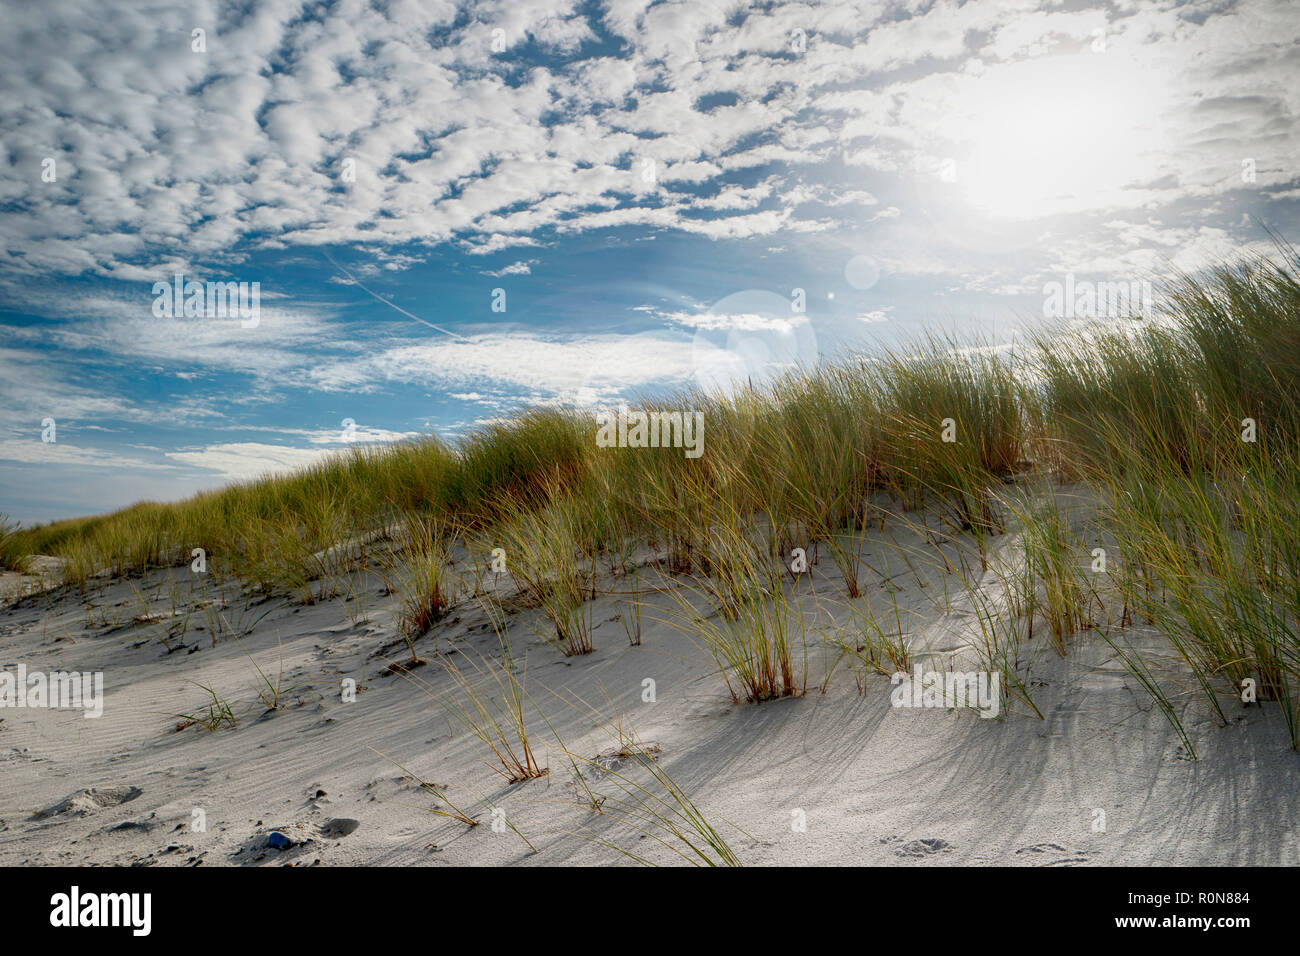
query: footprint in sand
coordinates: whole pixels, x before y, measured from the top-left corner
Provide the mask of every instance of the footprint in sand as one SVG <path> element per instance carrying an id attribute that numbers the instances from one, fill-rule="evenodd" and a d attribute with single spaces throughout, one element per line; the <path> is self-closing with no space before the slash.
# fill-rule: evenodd
<path id="1" fill-rule="evenodd" d="M 1057 844 L 1046 842 L 1020 848 L 1015 851 L 1016 855 L 1029 854 L 1045 854 L 1055 859 L 1043 859 L 1040 865 L 1051 866 L 1058 866 L 1089 862 L 1088 857 L 1091 851 L 1071 851 Z"/>
<path id="2" fill-rule="evenodd" d="M 62 801 L 33 814 L 31 820 L 42 820 L 57 816 L 68 815 L 82 816 L 131 801 L 142 794 L 143 790 L 130 786 L 119 786 L 102 788 L 87 788 L 77 791 Z"/>
<path id="3" fill-rule="evenodd" d="M 951 852 L 954 846 L 941 838 L 924 838 L 910 841 L 895 849 L 895 854 L 900 857 L 915 858 L 922 858 L 936 854 Z"/>

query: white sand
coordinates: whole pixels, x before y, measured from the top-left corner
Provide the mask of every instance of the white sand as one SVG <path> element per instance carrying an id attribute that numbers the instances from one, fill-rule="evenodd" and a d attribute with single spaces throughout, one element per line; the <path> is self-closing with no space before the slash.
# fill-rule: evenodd
<path id="1" fill-rule="evenodd" d="M 59 589 L 0 609 L 0 666 L 105 672 L 106 696 L 102 719 L 34 707 L 0 709 L 0 863 L 169 865 L 627 863 L 627 857 L 573 832 L 582 827 L 664 863 L 676 859 L 617 820 L 579 807 L 562 757 L 545 725 L 534 719 L 534 739 L 551 775 L 511 787 L 489 767 L 485 748 L 411 680 L 379 673 L 406 652 L 396 636 L 397 597 L 381 595 L 377 577 L 366 584 L 368 611 L 339 597 L 310 606 L 234 599 L 224 615 L 250 633 L 213 644 L 194 574 L 181 568 L 133 582 L 97 580 L 85 597 Z M 873 675 L 861 697 L 844 662 L 823 694 L 824 654 L 811 650 L 806 697 L 760 704 L 732 704 L 708 651 L 662 621 L 674 602 L 662 593 L 645 608 L 643 645 L 629 648 L 613 596 L 595 601 L 595 653 L 568 660 L 535 633 L 547 624 L 538 609 L 512 613 L 509 636 L 518 658 L 527 658 L 527 689 L 572 750 L 592 756 L 616 743 L 558 696 L 572 691 L 613 718 L 621 707 L 644 743 L 661 745 L 660 762 L 748 864 L 1028 865 L 1300 864 L 1294 830 L 1300 809 L 1300 757 L 1290 752 L 1278 710 L 1234 706 L 1226 728 L 1188 694 L 1182 712 L 1202 759 L 1187 759 L 1172 728 L 1095 632 L 1077 635 L 1065 660 L 1050 648 L 1041 618 L 1028 645 L 1033 696 L 1044 720 L 1017 706 L 1002 720 L 979 719 L 973 712 L 891 709 L 889 679 Z M 916 648 L 968 660 L 973 619 L 934 606 L 946 585 L 960 609 L 960 590 L 943 571 L 923 566 L 924 588 L 910 572 L 893 579 Z M 417 647 L 424 658 L 454 649 L 492 654 L 497 639 L 472 601 L 456 607 Z M 834 570 L 823 548 L 820 562 L 800 584 L 813 638 L 845 619 Z M 178 714 L 201 708 L 206 695 L 195 683 L 210 685 L 235 705 L 238 728 L 176 730 Z M 437 784 L 484 823 L 476 828 L 426 812 L 437 803 L 375 749 Z M 256 700 L 260 680 L 249 653 L 274 681 L 282 666 L 287 701 L 271 714 Z M 538 852 L 510 831 L 493 832 L 490 806 L 500 807 Z M 879 569 L 893 545 L 874 533 L 863 553 Z M 189 614 L 189 629 L 169 653 L 159 639 Z M 338 682 L 348 676 L 364 685 L 354 704 L 341 701 Z M 892 606 L 886 585 L 866 589 L 878 615 Z M 415 672 L 441 689 L 449 683 L 436 661 Z M 286 851 L 265 848 L 273 829 L 300 843 Z M 1159 647 L 1155 637 L 1135 627 L 1124 634 L 1140 646 Z M 193 808 L 206 813 L 207 832 L 190 832 Z M 656 681 L 657 702 L 642 703 L 644 679 Z M 886 530 L 906 547 L 924 548 L 894 526 Z M 791 828 L 796 809 L 805 811 L 806 833 Z M 172 616 L 171 582 L 178 584 L 178 615 Z"/>

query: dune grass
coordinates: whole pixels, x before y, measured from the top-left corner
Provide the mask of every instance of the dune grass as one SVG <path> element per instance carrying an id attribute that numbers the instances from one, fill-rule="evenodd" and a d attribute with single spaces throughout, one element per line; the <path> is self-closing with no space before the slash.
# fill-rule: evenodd
<path id="1" fill-rule="evenodd" d="M 507 567 L 531 599 L 543 609 L 554 631 L 543 635 L 566 656 L 577 656 L 592 652 L 592 625 L 590 598 L 595 596 L 595 546 L 593 530 L 582 512 L 583 503 L 566 494 L 554 493 L 538 508 L 517 505 L 510 519 L 501 526 L 500 537 L 506 555 Z"/>
<path id="2" fill-rule="evenodd" d="M 740 867 L 742 863 L 736 852 L 685 791 L 660 764 L 656 753 L 631 735 L 620 748 L 617 766 L 583 755 L 566 752 L 576 775 L 585 782 L 588 777 L 596 777 L 604 792 L 591 796 L 602 815 L 606 815 L 690 865 Z M 584 830 L 591 841 L 613 850 L 642 865 L 654 865 L 647 856 L 610 837 L 599 835 L 589 825 Z"/>
<path id="3" fill-rule="evenodd" d="M 1300 749 L 1300 540 L 1296 530 L 1300 507 L 1300 261 L 1285 247 L 1276 258 L 1221 267 L 1200 278 L 1180 277 L 1166 292 L 1171 324 L 1130 330 L 1107 329 L 1076 343 L 1040 340 L 1043 380 L 1037 411 L 1048 460 L 1099 490 L 1104 503 L 1097 524 L 1117 540 L 1120 554 L 1111 574 L 1125 601 L 1125 619 L 1151 622 L 1192 674 L 1194 690 L 1225 723 L 1229 702 L 1266 701 L 1278 705 L 1293 749 Z M 1160 678 L 1127 642 L 1108 637 L 1122 661 L 1149 692 L 1192 750 L 1170 697 L 1183 691 Z"/>
<path id="4" fill-rule="evenodd" d="M 30 565 L 30 552 L 25 551 L 25 544 L 18 535 L 19 526 L 0 513 L 0 570 L 22 572 L 27 571 Z"/>
<path id="5" fill-rule="evenodd" d="M 418 661 L 413 642 L 428 632 L 450 607 L 454 599 L 456 587 L 449 574 L 450 555 L 446 546 L 447 533 L 438 521 L 417 513 L 407 515 L 405 523 L 405 546 L 401 554 L 403 566 L 397 573 L 397 588 L 401 596 L 400 631 L 410 647 L 413 661 Z"/>
<path id="6" fill-rule="evenodd" d="M 124 576 L 187 563 L 194 548 L 206 549 L 211 575 L 307 603 L 331 594 L 367 557 L 368 543 L 426 527 L 427 546 L 406 547 L 414 568 L 401 626 L 414 641 L 458 598 L 447 586 L 449 555 L 459 546 L 504 549 L 510 578 L 549 621 L 548 637 L 563 654 L 580 658 L 595 648 L 591 607 L 602 575 L 627 581 L 636 548 L 649 548 L 668 574 L 687 575 L 718 615 L 704 624 L 682 617 L 716 653 L 738 699 L 760 700 L 801 692 L 792 609 L 782 576 L 791 547 L 828 556 L 848 602 L 862 597 L 860 541 L 864 531 L 925 507 L 941 515 L 947 532 L 977 544 L 982 572 L 989 570 L 990 544 L 1016 523 L 1024 533 L 1027 627 L 1041 615 L 1058 650 L 1089 623 L 1096 590 L 1080 576 L 1089 552 L 1050 500 L 1034 507 L 1009 507 L 1003 490 L 1024 475 L 1083 482 L 1100 498 L 1096 530 L 1116 542 L 1108 573 L 1123 606 L 1120 625 L 1150 622 L 1193 676 L 1193 688 L 1221 718 L 1244 695 L 1283 713 L 1292 747 L 1300 747 L 1300 535 L 1300 259 L 1285 246 L 1274 255 L 1170 280 L 1162 316 L 1042 332 L 1014 355 L 989 345 L 928 338 L 910 350 L 847 356 L 723 394 L 690 390 L 642 403 L 642 407 L 704 413 L 705 454 L 689 459 L 677 448 L 600 448 L 589 411 L 540 407 L 483 428 L 452 447 L 432 437 L 390 446 L 354 448 L 291 474 L 235 485 L 170 505 L 145 502 L 112 514 L 19 530 L 0 528 L 0 564 L 16 568 L 37 553 L 63 558 L 64 583 L 86 589 L 102 571 Z M 869 618 L 850 645 L 864 675 L 906 657 L 901 634 Z M 986 621 L 990 665 L 1014 667 L 1015 636 Z M 1138 658 L 1119 655 L 1158 694 L 1183 694 Z"/>
<path id="7" fill-rule="evenodd" d="M 1082 556 L 1089 553 L 1071 532 L 1060 510 L 1054 503 L 1027 510 L 1022 519 L 1024 557 L 1027 591 L 1024 610 L 1029 614 L 1041 613 L 1047 623 L 1054 645 L 1062 656 L 1067 654 L 1066 639 L 1089 625 L 1087 588 L 1080 565 Z"/>

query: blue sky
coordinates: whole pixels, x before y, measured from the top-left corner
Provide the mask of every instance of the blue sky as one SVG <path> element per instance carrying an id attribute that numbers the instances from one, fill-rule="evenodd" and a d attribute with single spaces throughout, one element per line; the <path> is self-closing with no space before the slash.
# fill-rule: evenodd
<path id="1" fill-rule="evenodd" d="M 1300 19 L 1287 1 L 1074 3 L 863 0 L 796 4 L 653 0 L 275 3 L 4 2 L 0 54 L 0 223 L 0 510 L 26 522 L 98 512 L 143 499 L 171 500 L 233 480 L 303 464 L 355 441 L 389 441 L 430 430 L 448 438 L 528 404 L 611 401 L 678 385 L 758 376 L 844 350 L 903 344 L 929 329 L 1005 344 L 1017 329 L 1043 320 L 1044 284 L 1065 278 L 1131 282 L 1269 246 L 1261 222 L 1295 242 L 1300 184 Z M 259 321 L 155 316 L 153 286 L 180 272 L 191 280 L 259 283 Z M 55 442 L 41 440 L 47 418 L 56 421 Z"/>

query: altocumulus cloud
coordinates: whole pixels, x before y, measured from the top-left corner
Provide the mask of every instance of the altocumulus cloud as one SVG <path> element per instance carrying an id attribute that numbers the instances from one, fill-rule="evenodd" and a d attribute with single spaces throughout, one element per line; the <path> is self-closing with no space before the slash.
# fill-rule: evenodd
<path id="1" fill-rule="evenodd" d="M 8 65 L 0 81 L 0 116 L 9 160 L 1 173 L 8 233 L 0 268 L 15 272 L 97 273 L 135 279 L 199 259 L 219 259 L 244 239 L 271 246 L 459 242 L 476 253 L 530 243 L 541 229 L 566 233 L 635 222 L 727 239 L 833 225 L 794 211 L 822 188 L 781 175 L 746 193 L 731 185 L 700 206 L 696 188 L 734 169 L 782 161 L 787 168 L 831 158 L 879 171 L 926 170 L 965 150 L 978 165 L 987 104 L 1034 77 L 1036 57 L 1105 34 L 1107 66 L 1091 79 L 1141 83 L 1152 108 L 1140 115 L 1022 116 L 1052 136 L 1072 134 L 1085 153 L 1137 136 L 1149 153 L 1132 168 L 1115 169 L 1071 200 L 1070 208 L 1146 204 L 1231 190 L 1242 142 L 1266 136 L 1271 148 L 1257 169 L 1261 188 L 1295 178 L 1281 157 L 1300 154 L 1294 48 L 1300 24 L 1286 3 L 1246 0 L 1204 17 L 1196 4 L 1123 5 L 1111 11 L 1065 12 L 1025 0 L 993 4 L 940 1 L 909 12 L 882 0 L 776 5 L 739 16 L 738 4 L 619 1 L 605 6 L 561 0 L 320 5 L 271 0 L 241 6 L 213 3 L 108 3 L 8 4 L 0 52 Z M 45 183 L 38 174 L 47 158 L 55 161 L 58 181 Z M 193 30 L 205 30 L 204 52 L 192 51 Z M 832 205 L 846 201 L 840 189 L 824 195 Z"/>

